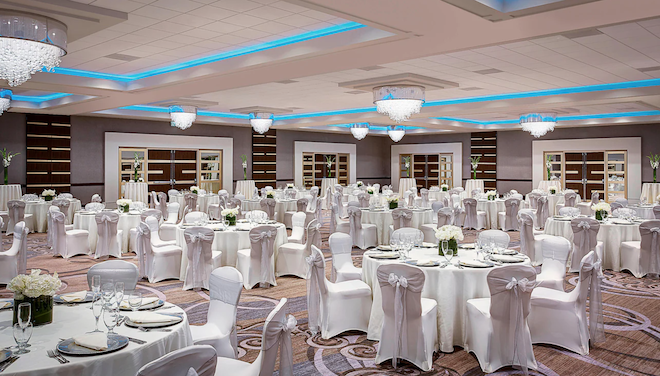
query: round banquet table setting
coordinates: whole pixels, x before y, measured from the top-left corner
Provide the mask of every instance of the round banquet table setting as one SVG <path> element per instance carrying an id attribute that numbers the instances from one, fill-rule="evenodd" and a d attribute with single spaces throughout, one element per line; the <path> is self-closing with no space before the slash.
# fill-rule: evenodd
<path id="1" fill-rule="evenodd" d="M 205 213 L 208 213 L 208 206 L 212 204 L 218 204 L 220 203 L 220 199 L 218 194 L 215 194 L 211 193 L 209 194 L 202 194 L 198 195 L 197 203 L 198 207 L 198 210 Z M 183 196 L 179 196 L 182 198 L 183 200 Z"/>
<path id="2" fill-rule="evenodd" d="M 471 198 L 472 198 L 472 192 L 474 189 L 478 189 L 483 193 L 485 192 L 484 187 L 484 181 L 480 179 L 468 179 L 467 181 L 466 179 L 465 191 L 466 197 Z"/>
<path id="3" fill-rule="evenodd" d="M 654 216 L 653 209 L 654 205 L 629 205 L 628 208 L 633 209 L 636 213 L 637 216 L 642 219 L 650 220 L 655 219 L 655 214 Z"/>
<path id="4" fill-rule="evenodd" d="M 134 201 L 142 202 L 148 205 L 148 187 L 147 183 L 143 182 L 125 182 L 122 189 L 124 198 Z"/>
<path id="5" fill-rule="evenodd" d="M 403 197 L 405 192 L 409 190 L 414 187 L 415 188 L 417 187 L 417 183 L 415 178 L 401 178 L 399 181 L 398 191 L 399 197 Z"/>
<path id="6" fill-rule="evenodd" d="M 487 221 L 486 223 L 487 229 L 499 229 L 498 220 L 498 212 L 506 212 L 505 200 L 498 198 L 494 200 L 480 199 L 477 200 L 477 210 L 486 212 Z"/>
<path id="7" fill-rule="evenodd" d="M 477 252 L 473 250 L 459 249 L 458 254 L 451 261 L 451 265 L 446 266 L 420 267 L 424 272 L 426 280 L 422 292 L 422 297 L 436 300 L 438 307 L 438 329 L 439 351 L 450 353 L 454 351 L 454 346 L 465 347 L 465 327 L 467 323 L 467 318 L 465 314 L 466 302 L 470 299 L 491 297 L 486 278 L 489 272 L 499 266 L 476 268 L 455 266 L 459 261 L 468 262 L 477 258 Z M 384 317 L 382 306 L 382 297 L 376 274 L 379 265 L 402 262 L 398 260 L 377 259 L 367 256 L 373 251 L 367 251 L 362 260 L 362 280 L 371 287 L 373 294 L 373 301 L 367 336 L 369 340 L 379 340 Z M 443 256 L 438 255 L 438 248 L 412 249 L 409 257 L 413 260 L 433 260 L 441 263 L 445 260 Z M 513 264 L 531 265 L 530 261 L 526 256 L 522 262 Z"/>
<path id="8" fill-rule="evenodd" d="M 93 254 L 96 250 L 96 246 L 98 237 L 97 226 L 95 219 L 96 212 L 78 211 L 80 212 L 75 213 L 73 223 L 74 229 L 89 230 L 89 236 L 88 238 L 90 250 Z M 122 249 L 122 253 L 126 253 L 130 250 L 128 249 L 130 234 L 130 230 L 139 226 L 141 219 L 140 213 L 136 211 L 132 211 L 128 213 L 119 213 L 118 231 L 123 229 L 121 249 Z"/>
<path id="9" fill-rule="evenodd" d="M 322 181 L 319 193 L 319 196 L 322 197 L 326 194 L 327 187 L 331 187 L 331 191 L 334 195 L 335 189 L 335 185 L 339 183 L 337 178 L 323 178 Z"/>
<path id="10" fill-rule="evenodd" d="M 0 211 L 8 211 L 7 202 L 11 200 L 19 200 L 22 196 L 22 190 L 20 184 L 10 184 L 6 185 L 0 185 Z"/>
<path id="11" fill-rule="evenodd" d="M 378 244 L 385 245 L 389 245 L 389 226 L 393 224 L 392 211 L 386 208 L 378 209 L 362 208 L 362 223 L 369 224 L 373 224 L 377 226 L 377 234 Z M 430 209 L 412 209 L 413 215 L 411 227 L 419 229 L 424 224 L 429 224 L 433 222 L 433 218 L 434 212 Z"/>
<path id="12" fill-rule="evenodd" d="M 548 192 L 550 187 L 553 186 L 557 188 L 559 191 L 561 188 L 561 181 L 559 180 L 542 180 L 544 181 L 540 181 L 538 186 L 537 189 L 544 190 L 542 191 Z"/>
<path id="13" fill-rule="evenodd" d="M 37 201 L 26 201 L 25 214 L 33 214 L 32 218 L 34 226 L 32 230 L 39 233 L 46 233 L 48 228 L 47 217 L 47 213 L 50 206 L 52 206 L 52 201 L 46 201 L 41 199 Z M 68 211 L 66 214 L 66 219 L 65 224 L 71 224 L 75 213 L 81 209 L 81 202 L 77 199 L 67 199 L 70 203 Z"/>
<path id="14" fill-rule="evenodd" d="M 443 202 L 445 197 L 450 198 L 449 195 L 448 191 L 429 191 L 429 199 L 434 201 Z"/>
<path id="15" fill-rule="evenodd" d="M 280 223 L 284 223 L 285 212 L 290 211 L 294 212 L 297 211 L 297 199 L 276 199 L 275 214 L 275 221 Z M 260 200 L 242 200 L 241 211 L 244 212 L 256 210 L 262 210 L 260 203 Z"/>
<path id="16" fill-rule="evenodd" d="M 653 203 L 657 201 L 657 198 L 660 194 L 660 183 L 643 183 L 642 188 L 641 197 L 640 195 L 640 200 L 645 200 L 646 203 Z"/>
<path id="17" fill-rule="evenodd" d="M 600 223 L 600 228 L 596 239 L 603 242 L 604 250 L 602 265 L 603 269 L 610 269 L 616 271 L 620 271 L 620 247 L 622 242 L 631 241 L 637 241 L 641 240 L 639 229 L 641 221 L 637 221 L 629 222 L 625 220 L 613 218 L 607 218 L 605 221 Z M 544 233 L 550 235 L 561 236 L 573 243 L 573 233 L 571 227 L 571 219 L 557 218 L 549 217 L 545 225 Z"/>
<path id="18" fill-rule="evenodd" d="M 135 375 L 142 366 L 170 352 L 193 344 L 187 317 L 183 309 L 173 305 L 162 313 L 182 313 L 183 322 L 168 327 L 170 332 L 155 331 L 145 332 L 123 325 L 114 329 L 117 334 L 148 341 L 146 344 L 139 344 L 129 341 L 125 348 L 107 354 L 88 356 L 64 356 L 70 363 L 62 364 L 47 356 L 47 350 L 55 349 L 61 338 L 66 339 L 92 331 L 95 326 L 95 319 L 89 304 L 78 304 L 70 306 L 56 304 L 53 308 L 53 323 L 35 327 L 30 341 L 29 353 L 21 355 L 8 371 L 8 375 L 23 376 L 47 376 L 51 375 L 66 376 L 100 376 Z M 0 348 L 15 345 L 12 330 L 12 310 L 0 311 Z M 99 329 L 108 332 L 103 322 L 99 319 Z"/>
<path id="19" fill-rule="evenodd" d="M 237 222 L 237 226 L 230 226 L 223 230 L 223 226 L 219 223 L 213 223 L 203 226 L 214 230 L 214 239 L 212 243 L 212 251 L 222 251 L 221 260 L 221 265 L 236 267 L 237 255 L 238 250 L 250 248 L 249 231 L 252 228 L 257 226 L 257 224 L 252 225 L 246 222 Z M 188 264 L 187 251 L 187 245 L 184 238 L 184 233 L 186 228 L 194 227 L 192 225 L 181 225 L 176 232 L 176 244 L 182 248 L 182 258 L 180 276 L 180 280 L 185 280 L 185 275 Z M 287 242 L 288 238 L 285 226 L 281 223 L 267 223 L 277 226 L 277 235 L 274 243 L 275 259 L 277 256 L 277 250 L 279 246 Z"/>
<path id="20" fill-rule="evenodd" d="M 255 181 L 253 180 L 241 180 L 236 182 L 236 185 L 235 194 L 239 193 L 245 196 L 245 198 L 249 200 L 253 198 L 253 196 L 255 185 Z"/>

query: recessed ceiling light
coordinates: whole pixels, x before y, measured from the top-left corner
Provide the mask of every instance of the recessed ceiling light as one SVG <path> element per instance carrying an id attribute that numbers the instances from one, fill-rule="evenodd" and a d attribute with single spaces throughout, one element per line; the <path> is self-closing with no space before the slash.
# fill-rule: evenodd
<path id="1" fill-rule="evenodd" d="M 500 73 L 504 72 L 498 69 L 490 68 L 492 69 L 486 69 L 482 70 L 474 71 L 474 73 L 483 74 L 483 75 L 490 74 Z"/>

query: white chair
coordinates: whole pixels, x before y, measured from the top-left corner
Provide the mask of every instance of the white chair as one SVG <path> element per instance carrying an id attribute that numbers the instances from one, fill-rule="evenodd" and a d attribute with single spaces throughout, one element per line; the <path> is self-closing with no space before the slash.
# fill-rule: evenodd
<path id="1" fill-rule="evenodd" d="M 530 258 L 532 265 L 536 266 L 542 264 L 543 258 L 542 246 L 541 242 L 550 236 L 541 234 L 537 235 L 533 232 L 534 222 L 533 213 L 527 210 L 519 210 L 518 217 L 520 232 L 520 252 L 524 254 Z"/>
<path id="2" fill-rule="evenodd" d="M 536 208 L 537 226 L 540 228 L 545 228 L 545 224 L 548 218 L 551 216 L 549 212 L 549 204 L 547 196 L 540 196 L 537 200 L 537 210 Z"/>
<path id="3" fill-rule="evenodd" d="M 567 265 L 571 250 L 571 242 L 564 238 L 557 236 L 548 236 L 540 242 L 543 256 L 543 263 L 541 268 L 541 272 L 537 275 L 538 286 L 553 289 L 560 291 L 564 291 L 564 279 L 566 275 Z"/>
<path id="4" fill-rule="evenodd" d="M 90 233 L 86 230 L 65 230 L 65 223 L 66 219 L 64 213 L 57 211 L 50 211 L 52 229 L 48 228 L 51 232 L 52 250 L 54 256 L 60 255 L 64 258 L 69 258 L 75 255 L 82 254 L 89 254 L 90 252 L 88 237 Z"/>
<path id="5" fill-rule="evenodd" d="M 312 254 L 307 260 L 309 267 L 309 273 L 307 289 L 307 302 L 309 319 L 308 324 L 310 330 L 314 336 L 319 332 L 322 338 L 327 339 L 349 330 L 367 331 L 372 304 L 371 289 L 368 285 L 360 280 L 353 280 L 335 283 L 328 281 L 325 276 L 325 260 L 320 250 L 312 245 Z"/>
<path id="6" fill-rule="evenodd" d="M 479 230 L 485 228 L 486 220 L 486 211 L 477 211 L 477 200 L 473 198 L 466 198 L 462 200 L 465 212 L 465 217 L 463 223 L 463 227 L 466 229 L 472 229 Z"/>
<path id="7" fill-rule="evenodd" d="M 140 278 L 147 278 L 150 283 L 156 283 L 168 279 L 178 279 L 180 275 L 181 265 L 182 251 L 181 247 L 174 245 L 168 245 L 157 247 L 152 247 L 152 231 L 150 226 L 146 222 L 142 222 L 137 226 L 136 245 L 136 252 L 138 260 Z"/>
<path id="8" fill-rule="evenodd" d="M 7 251 L 0 251 L 0 284 L 7 284 L 15 277 L 20 274 L 26 274 L 27 262 L 27 240 L 28 230 L 24 222 L 22 221 L 16 224 L 13 229 L 13 236 L 12 245 Z"/>
<path id="9" fill-rule="evenodd" d="M 244 278 L 244 287 L 248 290 L 252 289 L 254 285 L 258 284 L 262 287 L 277 286 L 274 271 L 274 244 L 277 234 L 277 227 L 270 225 L 261 225 L 250 230 L 249 235 L 251 248 L 238 250 L 237 255 L 237 268 Z"/>
<path id="10" fill-rule="evenodd" d="M 193 193 L 188 193 L 184 194 L 184 200 L 185 204 L 183 213 L 184 215 L 190 212 L 196 211 L 197 209 L 197 205 L 198 195 Z"/>
<path id="11" fill-rule="evenodd" d="M 431 204 L 429 198 L 429 193 L 428 189 L 424 188 L 423 187 L 420 191 L 420 198 L 421 196 L 420 205 L 418 205 L 422 208 L 429 208 Z"/>
<path id="12" fill-rule="evenodd" d="M 101 196 L 98 194 L 93 194 L 91 198 L 91 203 L 101 203 L 103 202 Z"/>
<path id="13" fill-rule="evenodd" d="M 317 198 L 313 198 L 306 212 L 306 220 L 305 225 L 309 224 L 312 220 L 316 220 L 318 223 L 322 223 L 322 203 L 321 198 L 315 197 Z"/>
<path id="14" fill-rule="evenodd" d="M 12 229 L 20 222 L 25 222 L 25 225 L 29 232 L 34 229 L 33 222 L 33 214 L 25 214 L 26 202 L 18 200 L 9 200 L 7 203 L 9 220 L 7 224 L 7 232 Z"/>
<path id="15" fill-rule="evenodd" d="M 186 243 L 187 249 L 186 255 L 188 260 L 183 288 L 183 290 L 188 290 L 193 289 L 197 290 L 203 288 L 209 290 L 209 278 L 213 269 L 220 266 L 221 255 L 221 251 L 212 251 L 212 245 L 214 238 L 214 233 L 212 229 L 204 227 L 195 226 L 189 228 L 184 231 L 184 238 Z"/>
<path id="16" fill-rule="evenodd" d="M 622 242 L 620 247 L 621 259 L 621 270 L 629 270 L 636 278 L 641 278 L 648 274 L 656 275 L 660 274 L 660 220 L 649 220 L 640 223 L 639 230 L 641 241 L 634 241 Z"/>
<path id="17" fill-rule="evenodd" d="M 635 210 L 631 208 L 625 207 L 624 207 L 612 211 L 612 217 L 616 218 L 620 218 L 636 216 L 637 214 Z"/>
<path id="18" fill-rule="evenodd" d="M 155 216 L 147 216 L 143 221 L 150 227 L 151 235 L 150 234 L 152 246 L 157 248 L 176 245 L 176 240 L 170 240 L 166 241 L 161 239 L 159 235 L 159 231 L 160 227 L 158 220 Z"/>
<path id="19" fill-rule="evenodd" d="M 591 206 L 598 203 L 599 201 L 599 193 L 594 191 L 591 196 L 591 200 L 589 201 L 584 201 L 576 204 L 576 207 L 580 209 L 581 214 L 586 215 L 588 216 L 593 215 L 593 211 L 591 208 Z"/>
<path id="20" fill-rule="evenodd" d="M 65 225 L 71 225 L 72 223 L 73 218 L 71 218 L 70 214 L 69 216 L 70 210 L 69 210 L 71 203 L 69 199 L 63 199 L 59 198 L 55 200 L 53 200 L 51 205 L 54 206 L 58 207 L 61 212 L 65 214 Z"/>
<path id="21" fill-rule="evenodd" d="M 142 366 L 138 371 L 137 376 L 160 376 L 164 375 L 175 376 L 190 376 L 192 371 L 192 375 L 205 376 L 211 376 L 215 375 L 217 361 L 218 359 L 214 348 L 206 345 L 194 345 L 172 351 L 161 357 Z"/>
<path id="22" fill-rule="evenodd" d="M 94 202 L 92 202 L 85 205 L 85 209 L 86 211 L 99 212 L 105 209 L 105 205 L 102 203 Z"/>
<path id="23" fill-rule="evenodd" d="M 213 270 L 210 277 L 210 287 L 209 291 L 210 299 L 206 324 L 199 326 L 191 325 L 190 329 L 194 345 L 209 345 L 215 348 L 218 357 L 235 359 L 237 355 L 237 342 L 236 323 L 237 307 L 243 286 L 243 278 L 236 268 L 226 266 Z"/>
<path id="24" fill-rule="evenodd" d="M 321 238 L 320 225 L 314 218 L 307 226 L 306 244 L 292 243 L 286 243 L 279 246 L 278 251 L 278 255 L 275 266 L 276 276 L 292 275 L 302 278 L 307 278 L 307 267 L 306 258 L 311 255 L 311 246 L 313 245 L 317 247 L 321 247 Z"/>
<path id="25" fill-rule="evenodd" d="M 466 304 L 467 318 L 467 328 L 465 350 L 475 354 L 484 373 L 491 373 L 505 366 L 521 366 L 527 375 L 527 369 L 537 369 L 537 364 L 534 356 L 529 328 L 527 322 L 530 306 L 530 297 L 534 288 L 536 273 L 533 267 L 521 265 L 511 265 L 494 269 L 489 272 L 487 279 L 491 298 L 469 299 Z"/>
<path id="26" fill-rule="evenodd" d="M 332 204 L 331 214 L 330 233 L 340 232 L 348 234 L 350 233 L 350 222 L 340 217 L 338 213 L 338 207 L 336 203 Z"/>
<path id="27" fill-rule="evenodd" d="M 412 226 L 413 210 L 406 208 L 397 208 L 391 211 L 393 224 L 388 227 L 389 234 L 390 238 L 393 232 L 399 228 L 410 227 Z"/>
<path id="28" fill-rule="evenodd" d="M 520 205 L 520 201 L 516 198 L 509 198 L 505 200 L 505 212 L 498 212 L 498 223 L 500 228 L 504 231 L 519 231 L 519 224 L 517 218 L 518 213 Z"/>
<path id="29" fill-rule="evenodd" d="M 265 198 L 260 201 L 260 204 L 261 210 L 268 214 L 268 218 L 269 220 L 273 220 L 275 219 L 276 200 L 273 198 Z"/>
<path id="30" fill-rule="evenodd" d="M 193 212 L 189 212 L 184 215 L 184 223 L 189 224 L 194 224 L 200 222 L 207 222 L 209 219 L 208 214 L 205 213 L 200 211 L 191 211 Z"/>
<path id="31" fill-rule="evenodd" d="M 628 207 L 628 200 L 626 198 L 618 197 L 620 198 L 616 198 L 615 202 L 620 203 L 624 208 L 627 207 Z"/>
<path id="32" fill-rule="evenodd" d="M 295 211 L 286 211 L 284 215 L 284 223 L 287 229 L 288 228 L 293 228 L 292 220 L 293 216 L 294 215 L 299 212 L 301 212 L 305 213 L 307 209 L 308 204 L 308 200 L 309 199 L 303 198 L 296 200 L 296 204 L 297 210 Z"/>
<path id="33" fill-rule="evenodd" d="M 291 332 L 296 328 L 297 322 L 295 318 L 291 315 L 286 315 L 288 308 L 287 303 L 287 299 L 284 297 L 268 316 L 265 322 L 261 340 L 261 349 L 259 354 L 253 363 L 249 363 L 234 359 L 228 358 L 217 358 L 216 376 L 267 376 L 273 374 L 279 348 L 280 355 L 279 376 L 293 376 L 293 361 L 291 339 Z"/>
<path id="34" fill-rule="evenodd" d="M 450 207 L 443 207 L 438 210 L 436 215 L 437 219 L 435 224 L 424 224 L 420 226 L 420 230 L 424 233 L 424 241 L 431 243 L 438 243 L 438 239 L 435 238 L 435 231 L 445 225 L 452 225 L 453 209 Z"/>
<path id="35" fill-rule="evenodd" d="M 558 214 L 561 216 L 577 217 L 581 214 L 580 209 L 575 207 L 563 207 L 558 210 Z"/>
<path id="36" fill-rule="evenodd" d="M 297 243 L 302 244 L 304 240 L 305 230 L 305 226 L 306 214 L 303 212 L 298 212 L 293 215 L 291 220 L 292 228 L 291 235 L 288 236 L 288 243 Z"/>
<path id="37" fill-rule="evenodd" d="M 478 238 L 481 244 L 494 243 L 497 247 L 507 249 L 509 246 L 510 240 L 510 236 L 506 232 L 499 230 L 486 230 L 479 233 Z"/>
<path id="38" fill-rule="evenodd" d="M 160 225 L 159 232 L 160 239 L 163 241 L 176 241 L 176 232 L 178 228 L 178 214 L 180 207 L 179 202 L 167 203 L 168 215 L 165 221 Z"/>
<path id="39" fill-rule="evenodd" d="M 125 287 L 125 291 L 131 290 L 135 290 L 139 276 L 139 271 L 137 266 L 130 262 L 122 260 L 108 260 L 94 265 L 88 269 L 87 276 L 88 286 L 91 291 L 92 287 L 92 280 L 94 275 L 99 275 L 101 279 L 101 284 L 111 282 L 123 282 Z"/>
<path id="40" fill-rule="evenodd" d="M 94 258 L 97 258 L 113 256 L 119 258 L 121 257 L 121 248 L 123 231 L 117 229 L 119 218 L 119 214 L 115 212 L 100 212 L 95 215 L 95 221 L 97 225 L 97 233 L 98 239 Z"/>
<path id="41" fill-rule="evenodd" d="M 167 219 L 169 214 L 167 206 L 167 194 L 163 192 L 158 192 L 156 196 L 157 200 L 155 204 L 155 209 L 160 211 L 161 213 L 161 218 L 163 218 L 163 220 Z"/>
<path id="42" fill-rule="evenodd" d="M 585 218 L 581 217 L 571 220 L 571 228 L 573 232 L 573 249 L 569 271 L 572 272 L 579 272 L 580 262 L 582 259 L 589 251 L 594 250 L 598 256 L 598 259 L 602 260 L 604 249 L 604 245 L 602 241 L 597 241 L 597 237 L 600 227 L 599 222 L 593 218 Z"/>
<path id="43" fill-rule="evenodd" d="M 361 208 L 368 208 L 371 196 L 370 194 L 363 192 L 362 192 L 357 195 L 357 197 L 358 201 Z"/>
<path id="44" fill-rule="evenodd" d="M 399 264 L 380 265 L 376 273 L 382 296 L 382 306 L 384 317 L 380 338 L 379 346 L 375 360 L 376 365 L 392 358 L 392 367 L 397 368 L 397 359 L 405 359 L 425 371 L 429 371 L 433 365 L 433 354 L 438 345 L 437 334 L 437 304 L 435 300 L 420 297 L 424 286 L 425 278 L 424 272 L 420 269 L 412 266 Z"/>
<path id="45" fill-rule="evenodd" d="M 434 216 L 433 218 L 433 222 L 434 224 L 437 223 L 437 215 L 438 211 L 444 207 L 444 205 L 443 203 L 439 201 L 436 201 L 431 204 L 431 207 L 433 211 Z"/>
<path id="46" fill-rule="evenodd" d="M 653 212 L 655 220 L 656 219 L 660 219 L 660 205 L 655 205 L 653 208 Z"/>
<path id="47" fill-rule="evenodd" d="M 602 303 L 600 275 L 601 262 L 593 250 L 581 259 L 579 276 L 576 287 L 570 292 L 566 292 L 542 287 L 536 288 L 531 295 L 531 307 L 528 319 L 532 343 L 539 344 L 539 343 L 555 345 L 575 352 L 581 355 L 587 355 L 589 351 L 589 340 L 593 343 L 602 342 L 605 338 L 602 319 Z M 588 319 L 586 311 L 587 298 L 589 298 L 590 314 Z"/>
<path id="48" fill-rule="evenodd" d="M 340 282 L 352 280 L 362 280 L 362 269 L 354 266 L 352 259 L 352 240 L 349 234 L 341 233 L 334 233 L 329 236 L 328 242 L 330 250 L 332 254 L 332 264 L 331 277 L 334 282 Z"/>
<path id="49" fill-rule="evenodd" d="M 177 190 L 175 189 L 171 189 L 167 191 L 167 195 L 168 193 L 169 203 L 171 203 L 175 202 L 176 196 L 179 196 L 180 194 L 181 193 Z"/>
<path id="50" fill-rule="evenodd" d="M 361 222 L 362 212 L 360 208 L 349 206 L 347 210 L 349 217 L 349 233 L 353 240 L 353 244 L 363 250 L 370 247 L 374 247 L 378 245 L 377 236 L 377 226 L 373 224 L 362 224 Z"/>
<path id="51" fill-rule="evenodd" d="M 153 216 L 157 220 L 156 224 L 157 228 L 162 218 L 162 214 L 160 210 L 156 209 L 146 209 L 140 213 L 141 222 L 145 222 L 149 216 Z M 137 228 L 131 228 L 129 231 L 129 251 L 135 251 L 136 246 L 137 232 Z"/>
<path id="52" fill-rule="evenodd" d="M 577 194 L 575 191 L 571 190 L 566 190 L 564 193 L 564 199 L 563 203 L 560 203 L 556 204 L 555 209 L 558 212 L 565 208 L 574 208 L 578 210 L 579 213 L 580 209 L 576 208 L 576 204 Z M 551 215 L 555 213 L 550 213 Z"/>

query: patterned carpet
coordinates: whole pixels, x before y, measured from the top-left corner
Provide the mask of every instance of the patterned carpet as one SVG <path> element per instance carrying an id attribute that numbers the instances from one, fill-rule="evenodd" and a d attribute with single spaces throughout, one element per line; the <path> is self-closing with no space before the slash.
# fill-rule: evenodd
<path id="1" fill-rule="evenodd" d="M 432 371 L 422 372 L 414 366 L 402 364 L 395 370 L 388 361 L 379 366 L 374 364 L 378 343 L 367 339 L 364 333 L 348 332 L 327 341 L 312 337 L 307 327 L 306 298 L 306 282 L 298 277 L 277 278 L 278 286 L 268 289 L 244 290 L 239 304 L 238 315 L 239 356 L 243 360 L 252 362 L 259 351 L 262 326 L 265 318 L 281 297 L 289 298 L 290 313 L 298 319 L 298 326 L 294 333 L 294 371 L 296 375 L 351 376 L 382 375 L 452 375 L 475 376 L 483 374 L 475 357 L 458 347 L 451 353 L 436 352 Z M 660 282 L 649 278 L 637 279 L 628 273 L 606 271 L 603 283 L 603 295 L 607 341 L 591 350 L 589 356 L 581 356 L 553 346 L 533 346 L 539 369 L 534 375 L 660 375 Z M 50 256 L 45 241 L 45 234 L 30 234 L 28 269 L 39 268 L 50 273 L 57 271 L 64 283 L 63 290 L 72 291 L 87 289 L 86 272 L 96 261 L 87 256 L 77 256 L 67 260 Z M 142 281 L 139 285 L 145 295 L 157 296 L 179 305 L 186 310 L 193 325 L 205 323 L 209 297 L 207 292 L 182 291 L 182 281 L 171 280 L 153 284 Z M 568 291 L 575 285 L 576 274 L 568 274 L 565 283 Z M 500 370 L 496 375 L 515 375 L 521 372 L 509 368 Z M 328 259 L 327 239 L 328 231 L 326 227 L 323 232 L 323 249 Z M 466 231 L 465 243 L 472 241 L 477 231 Z M 355 265 L 359 266 L 362 252 L 354 248 Z M 519 238 L 517 233 L 510 233 L 513 246 L 518 246 Z M 12 297 L 11 293 L 0 287 L 0 298 Z M 3 236 L 3 246 L 6 250 L 11 242 L 11 237 Z M 134 262 L 133 255 L 127 254 L 124 259 Z"/>

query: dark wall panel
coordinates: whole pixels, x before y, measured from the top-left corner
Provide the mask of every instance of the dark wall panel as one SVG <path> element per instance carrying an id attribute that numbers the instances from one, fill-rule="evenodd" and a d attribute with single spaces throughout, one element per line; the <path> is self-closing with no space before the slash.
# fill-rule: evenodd
<path id="1" fill-rule="evenodd" d="M 25 192 L 26 176 L 26 161 L 27 157 L 26 146 L 26 115 L 18 113 L 10 113 L 4 112 L 0 118 L 0 149 L 6 149 L 11 152 L 20 154 L 14 157 L 8 170 L 10 184 L 21 184 Z M 4 169 L 0 163 L 0 184 L 4 183 Z"/>

